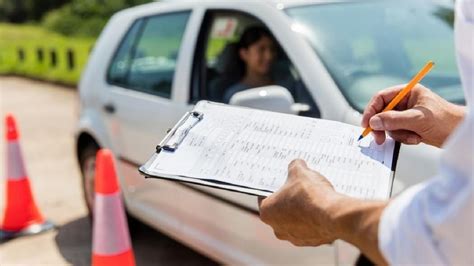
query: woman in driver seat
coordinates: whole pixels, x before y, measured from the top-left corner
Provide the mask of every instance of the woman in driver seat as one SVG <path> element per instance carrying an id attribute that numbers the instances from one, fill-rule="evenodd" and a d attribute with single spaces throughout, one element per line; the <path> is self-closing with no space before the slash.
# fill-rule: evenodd
<path id="1" fill-rule="evenodd" d="M 244 75 L 240 78 L 239 82 L 229 87 L 224 94 L 224 102 L 228 103 L 231 97 L 236 93 L 247 89 L 276 84 L 271 76 L 271 69 L 276 57 L 276 46 L 275 41 L 270 31 L 263 27 L 259 26 L 254 26 L 246 29 L 242 35 L 238 45 L 237 51 L 239 60 L 238 64 L 241 69 L 240 73 Z"/>

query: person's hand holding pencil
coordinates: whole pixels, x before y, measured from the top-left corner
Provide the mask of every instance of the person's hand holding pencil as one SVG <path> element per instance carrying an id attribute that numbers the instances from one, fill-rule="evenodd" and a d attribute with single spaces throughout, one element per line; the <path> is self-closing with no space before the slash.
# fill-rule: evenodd
<path id="1" fill-rule="evenodd" d="M 367 106 L 363 115 L 362 122 L 363 127 L 370 127 L 375 140 L 378 144 L 382 144 L 385 140 L 385 136 L 386 132 L 394 139 L 405 144 L 417 144 L 421 142 L 435 146 L 441 147 L 447 138 L 462 119 L 465 113 L 464 107 L 450 103 L 423 86 L 416 82 L 400 100 L 393 109 L 385 110 L 394 99 L 409 85 L 398 85 L 378 92 L 370 101 Z"/>

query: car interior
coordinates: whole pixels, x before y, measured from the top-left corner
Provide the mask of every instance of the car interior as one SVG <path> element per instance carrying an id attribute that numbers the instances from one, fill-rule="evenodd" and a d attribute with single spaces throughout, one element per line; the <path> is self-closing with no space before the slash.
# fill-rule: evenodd
<path id="1" fill-rule="evenodd" d="M 227 89 L 239 81 L 242 74 L 236 62 L 238 62 L 238 42 L 242 33 L 249 27 L 256 26 L 265 26 L 261 21 L 247 14 L 233 11 L 214 11 L 207 14 L 201 31 L 198 49 L 201 47 L 200 57 L 196 56 L 195 61 L 202 62 L 194 65 L 203 67 L 201 71 L 197 71 L 197 81 L 192 83 L 200 88 L 194 88 L 193 96 L 196 100 L 203 99 L 219 102 L 224 102 L 223 97 Z M 277 57 L 272 67 L 271 74 L 276 85 L 280 85 L 288 90 L 294 98 L 295 102 L 307 104 L 311 109 L 300 114 L 306 116 L 319 117 L 319 112 L 314 102 L 312 97 L 307 90 L 296 69 L 278 42 L 277 45 Z M 196 71 L 194 71 L 196 78 Z"/>

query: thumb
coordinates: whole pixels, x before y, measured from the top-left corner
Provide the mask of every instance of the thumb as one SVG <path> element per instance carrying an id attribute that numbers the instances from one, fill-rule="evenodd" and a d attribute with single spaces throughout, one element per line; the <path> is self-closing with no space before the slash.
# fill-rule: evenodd
<path id="1" fill-rule="evenodd" d="M 259 196 L 258 197 L 258 204 L 259 208 L 261 208 L 262 203 L 266 198 L 267 197 Z"/>
<path id="2" fill-rule="evenodd" d="M 291 179 L 296 178 L 303 173 L 304 170 L 308 169 L 307 165 L 305 161 L 301 159 L 296 159 L 292 161 L 291 161 L 289 165 L 288 166 L 288 175 L 287 182 Z"/>
<path id="3" fill-rule="evenodd" d="M 419 126 L 420 115 L 423 115 L 422 112 L 416 109 L 410 109 L 403 111 L 388 111 L 380 113 L 372 117 L 369 122 L 370 127 L 374 130 L 385 131 L 401 130 L 405 130 L 416 131 Z"/>

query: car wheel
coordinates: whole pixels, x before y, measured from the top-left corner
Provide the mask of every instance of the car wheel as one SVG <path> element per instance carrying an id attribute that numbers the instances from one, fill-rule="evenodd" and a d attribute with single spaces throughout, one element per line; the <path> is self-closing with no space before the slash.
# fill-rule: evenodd
<path id="1" fill-rule="evenodd" d="M 82 186 L 84 199 L 86 206 L 88 210 L 89 218 L 93 218 L 93 211 L 95 191 L 95 164 L 96 154 L 99 149 L 97 145 L 90 144 L 83 149 L 81 153 L 79 158 L 81 171 L 82 175 Z"/>
<path id="2" fill-rule="evenodd" d="M 82 175 L 82 186 L 84 199 L 88 212 L 89 219 L 92 221 L 93 217 L 94 204 L 95 188 L 95 167 L 96 155 L 99 148 L 96 144 L 88 144 L 82 151 L 79 158 Z M 124 205 L 127 219 L 128 223 L 131 233 L 139 229 L 141 224 L 138 220 L 129 214 L 125 206 Z"/>

